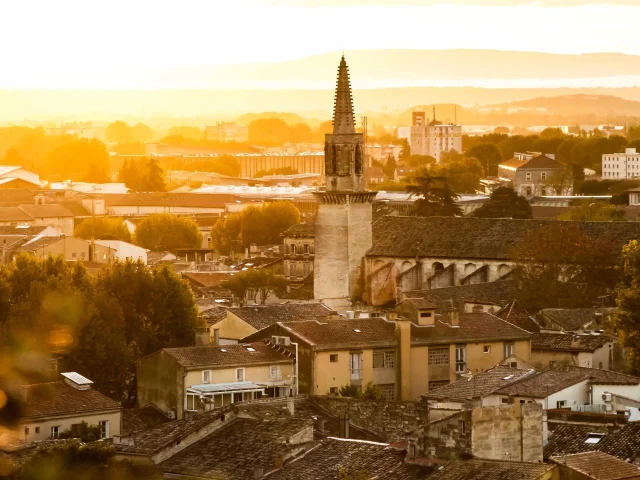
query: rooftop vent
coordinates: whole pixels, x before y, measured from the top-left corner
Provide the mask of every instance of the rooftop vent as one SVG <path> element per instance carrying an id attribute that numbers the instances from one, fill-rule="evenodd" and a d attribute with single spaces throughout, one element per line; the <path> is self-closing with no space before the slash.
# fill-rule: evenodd
<path id="1" fill-rule="evenodd" d="M 60 374 L 64 377 L 65 382 L 71 386 L 79 390 L 88 390 L 94 382 L 90 380 L 76 372 L 65 372 Z"/>

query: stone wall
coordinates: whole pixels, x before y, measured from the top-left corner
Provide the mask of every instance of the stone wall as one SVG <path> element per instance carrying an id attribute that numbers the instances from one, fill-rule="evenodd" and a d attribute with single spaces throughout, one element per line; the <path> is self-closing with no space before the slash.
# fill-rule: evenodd
<path id="1" fill-rule="evenodd" d="M 349 414 L 351 423 L 357 426 L 373 432 L 381 436 L 387 441 L 392 442 L 405 440 L 407 434 L 425 425 L 428 421 L 428 405 L 424 402 L 401 402 L 369 401 L 343 397 L 325 396 L 314 396 L 307 399 L 330 414 L 337 417 L 345 412 Z"/>

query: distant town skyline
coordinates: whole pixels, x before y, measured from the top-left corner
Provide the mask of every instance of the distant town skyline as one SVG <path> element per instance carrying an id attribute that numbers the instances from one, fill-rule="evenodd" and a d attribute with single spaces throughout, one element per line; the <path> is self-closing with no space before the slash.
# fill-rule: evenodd
<path id="1" fill-rule="evenodd" d="M 2 2 L 0 14 L 5 21 L 0 32 L 0 42 L 5 46 L 0 71 L 0 89 L 80 89 L 85 88 L 120 89 L 145 83 L 147 89 L 160 88 L 157 69 L 287 61 L 332 51 L 401 48 L 436 50 L 462 48 L 506 50 L 577 54 L 596 52 L 613 52 L 640 55 L 640 43 L 633 28 L 609 28 L 624 25 L 625 19 L 637 18 L 640 13 L 639 2 L 619 0 L 607 3 L 567 0 L 529 2 L 500 0 L 460 0 L 443 4 L 435 0 L 375 0 L 371 2 L 360 0 L 236 0 L 232 2 L 193 0 L 125 1 L 23 0 L 19 2 Z M 132 69 L 140 77 L 123 80 L 123 73 Z"/>

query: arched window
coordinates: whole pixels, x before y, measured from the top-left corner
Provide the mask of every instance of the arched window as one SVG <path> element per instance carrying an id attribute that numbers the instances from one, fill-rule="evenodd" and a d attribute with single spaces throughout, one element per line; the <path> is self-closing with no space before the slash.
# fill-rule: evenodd
<path id="1" fill-rule="evenodd" d="M 331 159 L 331 173 L 333 174 L 337 174 L 337 159 L 338 153 L 337 149 L 335 145 L 332 145 L 331 150 L 332 150 Z"/>
<path id="2" fill-rule="evenodd" d="M 408 261 L 404 261 L 401 265 L 401 272 L 403 273 L 411 269 L 413 265 L 412 264 L 412 263 Z"/>
<path id="3" fill-rule="evenodd" d="M 433 275 L 437 275 L 443 272 L 444 271 L 444 267 L 442 263 L 440 262 L 434 262 L 432 266 L 432 271 Z"/>
<path id="4" fill-rule="evenodd" d="M 471 263 L 467 263 L 464 268 L 464 271 L 465 275 L 468 275 L 472 273 L 476 270 L 476 268 L 475 264 Z"/>
<path id="5" fill-rule="evenodd" d="M 511 267 L 508 265 L 504 264 L 500 264 L 498 267 L 497 271 L 498 275 L 498 278 L 502 277 L 507 274 L 511 271 Z"/>

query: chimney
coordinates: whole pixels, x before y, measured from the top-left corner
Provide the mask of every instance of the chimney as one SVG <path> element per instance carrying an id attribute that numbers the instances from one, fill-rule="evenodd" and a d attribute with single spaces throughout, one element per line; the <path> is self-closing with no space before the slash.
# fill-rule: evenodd
<path id="1" fill-rule="evenodd" d="M 325 424 L 326 420 L 322 417 L 318 417 L 316 423 L 316 428 L 319 433 L 324 433 L 325 431 Z"/>
<path id="2" fill-rule="evenodd" d="M 287 408 L 289 412 L 289 414 L 293 417 L 295 413 L 295 401 L 293 396 L 291 395 L 290 394 L 287 398 Z"/>
<path id="3" fill-rule="evenodd" d="M 256 466 L 253 471 L 254 473 L 254 480 L 258 480 L 262 478 L 263 476 L 263 468 L 260 466 Z"/>
<path id="4" fill-rule="evenodd" d="M 455 307 L 450 307 L 447 311 L 447 319 L 448 323 L 452 326 L 459 326 L 459 314 L 457 310 Z"/>
<path id="5" fill-rule="evenodd" d="M 277 469 L 282 469 L 284 465 L 284 460 L 282 454 L 276 454 L 274 457 L 274 467 Z"/>
<path id="6" fill-rule="evenodd" d="M 214 343 L 217 347 L 218 346 L 220 345 L 220 341 L 219 330 L 217 327 L 215 330 L 214 328 Z"/>
<path id="7" fill-rule="evenodd" d="M 348 439 L 349 437 L 349 431 L 350 421 L 348 412 L 343 414 L 340 414 L 339 419 L 339 438 L 343 438 Z"/>
<path id="8" fill-rule="evenodd" d="M 195 346 L 205 346 L 210 345 L 210 331 L 208 327 L 197 327 L 195 333 Z"/>
<path id="9" fill-rule="evenodd" d="M 411 395 L 412 386 L 411 367 L 411 334 L 412 322 L 402 318 L 395 322 L 395 326 L 398 349 L 398 354 L 397 377 L 399 381 L 397 389 L 398 395 L 398 400 L 403 401 L 407 401 L 412 400 Z"/>
<path id="10" fill-rule="evenodd" d="M 417 320 L 417 324 L 421 326 L 434 325 L 435 321 L 435 309 L 418 309 L 417 316 L 418 316 Z"/>

